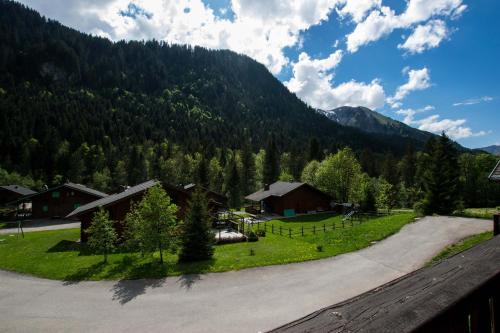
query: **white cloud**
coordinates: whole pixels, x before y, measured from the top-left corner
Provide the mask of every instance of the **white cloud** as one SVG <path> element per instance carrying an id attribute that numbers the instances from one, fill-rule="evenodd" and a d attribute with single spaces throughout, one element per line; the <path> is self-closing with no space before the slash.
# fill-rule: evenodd
<path id="1" fill-rule="evenodd" d="M 340 63 L 342 56 L 342 51 L 338 50 L 325 59 L 311 59 L 307 53 L 301 53 L 297 62 L 293 64 L 293 76 L 289 81 L 285 83 L 289 90 L 313 107 L 326 110 L 330 110 L 337 107 L 346 105 L 353 106 L 364 106 L 369 108 L 376 109 L 384 105 L 385 101 L 385 94 L 383 88 L 378 80 L 374 80 L 369 83 L 358 82 L 353 80 L 334 86 L 332 82 L 334 75 L 330 72 Z"/>
<path id="2" fill-rule="evenodd" d="M 398 87 L 394 96 L 388 98 L 387 101 L 393 108 L 397 108 L 401 107 L 401 102 L 410 92 L 414 91 L 427 89 L 431 85 L 430 78 L 429 70 L 425 67 L 418 70 L 413 70 L 404 69 L 403 72 L 407 72 L 408 76 L 408 82 Z"/>
<path id="3" fill-rule="evenodd" d="M 380 8 L 382 4 L 382 0 L 344 0 L 342 4 L 340 9 L 337 9 L 337 12 L 340 17 L 343 18 L 348 16 L 351 17 L 354 22 L 361 22 L 366 16 L 368 12 L 374 8 Z"/>
<path id="4" fill-rule="evenodd" d="M 444 21 L 440 20 L 430 20 L 427 24 L 423 25 L 419 25 L 415 28 L 413 32 L 406 40 L 403 44 L 399 44 L 398 48 L 407 50 L 411 54 L 417 53 L 421 53 L 428 49 L 438 47 L 442 40 L 448 36 L 449 32 Z"/>
<path id="5" fill-rule="evenodd" d="M 395 112 L 398 114 L 404 116 L 403 122 L 408 125 L 412 125 L 414 122 L 414 116 L 417 114 L 433 110 L 436 108 L 432 105 L 428 105 L 424 107 L 419 109 L 410 109 L 412 108 L 405 109 L 401 109 Z"/>
<path id="6" fill-rule="evenodd" d="M 484 102 L 489 102 L 493 100 L 493 97 L 487 96 L 482 96 L 484 97 L 469 99 L 459 102 L 454 103 L 453 106 L 465 106 L 478 104 Z"/>
<path id="7" fill-rule="evenodd" d="M 120 16 L 120 11 L 126 10 L 131 1 L 126 0 L 33 0 L 21 0 L 25 4 L 38 10 L 43 14 L 83 31 L 107 37 L 113 40 L 150 39 L 164 40 L 170 42 L 197 45 L 217 49 L 228 49 L 245 54 L 266 65 L 271 72 L 278 74 L 289 61 L 282 50 L 298 45 L 301 32 L 327 19 L 329 14 L 340 0 L 295 0 L 286 2 L 277 0 L 231 0 L 231 8 L 234 14 L 234 19 L 221 18 L 201 0 L 136 0 L 132 3 L 147 12 L 152 14 L 151 18 L 140 15 L 133 17 Z"/>
<path id="8" fill-rule="evenodd" d="M 464 12 L 467 6 L 462 4 L 462 0 L 408 0 L 406 9 L 402 14 L 398 15 L 390 8 L 386 6 L 375 7 L 362 21 L 357 21 L 353 17 L 353 21 L 357 23 L 356 27 L 351 33 L 347 35 L 347 41 L 348 51 L 355 52 L 362 46 L 375 41 L 390 34 L 396 29 L 408 29 L 415 25 L 426 21 L 436 16 L 457 18 Z"/>
<path id="9" fill-rule="evenodd" d="M 416 121 L 415 122 L 420 130 L 424 130 L 438 134 L 444 132 L 449 136 L 454 139 L 459 139 L 471 137 L 483 136 L 489 133 L 485 131 L 474 132 L 468 127 L 462 126 L 466 123 L 466 119 L 440 119 L 440 115 L 433 115 L 426 118 Z"/>

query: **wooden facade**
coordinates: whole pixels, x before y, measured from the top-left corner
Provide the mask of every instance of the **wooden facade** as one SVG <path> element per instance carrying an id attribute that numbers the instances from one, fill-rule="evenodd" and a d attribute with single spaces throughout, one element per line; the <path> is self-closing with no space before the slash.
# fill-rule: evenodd
<path id="1" fill-rule="evenodd" d="M 44 191 L 35 195 L 31 196 L 32 208 L 32 218 L 38 219 L 43 218 L 63 218 L 75 209 L 86 204 L 94 201 L 103 197 L 104 195 L 80 190 L 79 188 L 68 186 L 65 184 L 60 186 Z"/>
<path id="2" fill-rule="evenodd" d="M 85 243 L 88 239 L 88 235 L 86 232 L 92 222 L 93 217 L 98 208 L 101 206 L 109 212 L 110 219 L 114 221 L 114 225 L 119 237 L 123 236 L 126 215 L 129 213 L 134 202 L 139 202 L 143 197 L 147 189 L 159 183 L 154 181 L 150 181 L 137 186 L 143 186 L 136 191 L 133 187 L 128 190 L 132 193 L 128 195 L 125 193 L 113 195 L 108 198 L 102 199 L 103 203 L 75 215 L 81 222 L 81 241 Z M 183 219 L 187 211 L 191 197 L 192 191 L 189 191 L 169 185 L 161 185 L 165 190 L 171 199 L 178 207 L 177 215 L 179 219 Z M 208 202 L 209 210 L 214 211 L 224 208 L 226 199 L 223 196 L 224 203 L 221 203 L 221 198 L 219 194 L 210 191 L 206 191 Z"/>
<path id="3" fill-rule="evenodd" d="M 297 214 L 306 213 L 312 211 L 322 211 L 329 210 L 330 207 L 331 197 L 321 192 L 310 186 L 306 185 L 298 188 L 280 197 L 270 196 L 262 201 L 263 208 L 265 212 L 281 215 L 285 215 L 285 210 L 293 210 Z"/>
<path id="4" fill-rule="evenodd" d="M 247 200 L 259 203 L 261 211 L 284 216 L 307 213 L 313 211 L 325 211 L 331 209 L 332 198 L 326 194 L 308 184 L 294 182 L 290 183 L 284 182 L 277 182 L 246 197 Z"/>

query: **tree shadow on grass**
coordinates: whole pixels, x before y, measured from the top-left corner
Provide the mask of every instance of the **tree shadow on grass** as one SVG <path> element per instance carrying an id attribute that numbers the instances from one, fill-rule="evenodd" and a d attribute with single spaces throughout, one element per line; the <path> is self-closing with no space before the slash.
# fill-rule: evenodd
<path id="1" fill-rule="evenodd" d="M 80 283 L 82 280 L 86 280 L 90 277 L 96 274 L 101 272 L 107 264 L 102 261 L 99 262 L 94 264 L 88 267 L 80 268 L 77 272 L 67 275 L 64 279 L 63 285 L 68 286 L 68 285 L 72 285 Z"/>
<path id="2" fill-rule="evenodd" d="M 48 253 L 61 252 L 67 252 L 80 251 L 80 246 L 79 242 L 66 240 L 62 240 L 47 250 Z"/>

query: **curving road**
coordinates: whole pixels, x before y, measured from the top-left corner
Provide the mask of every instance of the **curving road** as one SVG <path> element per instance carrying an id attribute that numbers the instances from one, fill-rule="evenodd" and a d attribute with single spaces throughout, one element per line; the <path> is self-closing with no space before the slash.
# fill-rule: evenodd
<path id="1" fill-rule="evenodd" d="M 158 332 L 253 332 L 264 331 L 296 319 L 321 308 L 349 298 L 374 288 L 421 267 L 444 247 L 467 236 L 492 229 L 491 221 L 463 218 L 427 217 L 405 227 L 398 233 L 364 250 L 327 259 L 287 265 L 265 267 L 232 272 L 172 277 L 160 280 L 110 281 L 70 283 L 41 279 L 0 271 L 0 331 L 5 332 Z"/>

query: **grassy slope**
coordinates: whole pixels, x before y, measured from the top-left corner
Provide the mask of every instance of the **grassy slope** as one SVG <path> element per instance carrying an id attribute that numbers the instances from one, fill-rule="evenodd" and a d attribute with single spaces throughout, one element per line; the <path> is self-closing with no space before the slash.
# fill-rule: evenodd
<path id="1" fill-rule="evenodd" d="M 458 242 L 451 245 L 446 248 L 440 253 L 431 260 L 428 264 L 432 264 L 439 261 L 452 256 L 456 254 L 464 251 L 480 243 L 490 239 L 494 236 L 492 231 L 488 231 L 483 233 L 477 234 L 463 239 Z"/>
<path id="2" fill-rule="evenodd" d="M 413 221 L 414 214 L 400 214 L 392 216 L 379 218 L 352 227 L 301 237 L 290 238 L 268 233 L 266 237 L 261 237 L 258 242 L 220 245 L 216 247 L 214 258 L 209 261 L 184 264 L 177 264 L 177 255 L 169 254 L 163 267 L 156 260 L 133 253 L 116 253 L 110 256 L 108 265 L 102 264 L 102 256 L 85 254 L 75 242 L 79 237 L 79 229 L 75 229 L 26 233 L 26 238 L 17 240 L 15 236 L 0 236 L 0 268 L 53 279 L 74 280 L 125 279 L 163 277 L 167 275 L 176 275 L 188 273 L 218 272 L 267 265 L 281 264 L 322 258 L 357 250 L 370 245 L 374 241 L 382 239 L 396 232 L 407 223 Z M 323 246 L 323 251 L 319 253 L 315 247 L 319 244 Z M 250 249 L 254 249 L 255 255 L 250 256 Z M 332 216 L 323 216 L 327 221 Z M 301 220 L 294 223 L 309 223 Z M 324 223 L 320 220 L 312 223 Z"/>
<path id="3" fill-rule="evenodd" d="M 461 212 L 454 215 L 475 218 L 489 219 L 491 220 L 493 219 L 493 215 L 499 212 L 500 210 L 496 208 L 468 208 Z"/>

